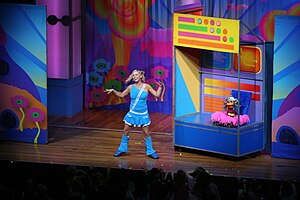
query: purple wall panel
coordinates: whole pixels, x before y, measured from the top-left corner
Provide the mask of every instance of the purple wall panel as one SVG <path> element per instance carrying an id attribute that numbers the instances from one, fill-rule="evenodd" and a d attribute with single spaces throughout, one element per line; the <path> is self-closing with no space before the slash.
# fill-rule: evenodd
<path id="1" fill-rule="evenodd" d="M 80 16 L 81 14 L 81 0 L 72 0 L 72 15 L 73 17 Z"/>
<path id="2" fill-rule="evenodd" d="M 53 78 L 68 79 L 74 75 L 80 75 L 80 65 L 78 65 L 78 61 L 74 62 L 75 66 L 70 66 L 69 60 L 70 62 L 69 33 L 69 26 L 65 26 L 61 23 L 59 21 L 56 25 L 51 25 L 47 24 L 48 58 L 48 78 Z M 60 20 L 63 16 L 69 16 L 69 1 L 53 0 L 37 0 L 36 3 L 42 5 L 47 5 L 47 17 L 50 15 L 55 15 Z M 80 5 L 79 0 L 73 0 L 73 9 L 76 14 L 80 13 Z M 68 73 L 70 73 L 69 67 L 74 67 L 72 76 Z M 80 32 L 76 34 L 75 39 L 80 38 Z M 81 56 L 76 53 L 76 57 Z M 76 51 L 80 51 L 80 49 L 76 49 Z M 78 45 L 73 46 L 76 48 Z"/>
<path id="3" fill-rule="evenodd" d="M 73 22 L 73 77 L 76 77 L 81 75 L 81 21 L 79 20 Z"/>
<path id="4" fill-rule="evenodd" d="M 69 27 L 64 26 L 61 24 L 57 24 L 54 26 L 47 26 L 47 30 L 48 52 L 48 78 L 57 78 L 68 79 L 69 77 Z"/>

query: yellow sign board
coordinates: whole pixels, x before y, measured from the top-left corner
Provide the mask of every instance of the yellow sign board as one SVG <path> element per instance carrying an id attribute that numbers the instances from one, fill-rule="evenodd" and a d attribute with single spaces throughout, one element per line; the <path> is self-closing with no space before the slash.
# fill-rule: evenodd
<path id="1" fill-rule="evenodd" d="M 225 52 L 234 53 L 239 53 L 239 20 L 201 16 L 185 14 L 174 13 L 173 38 L 173 44 L 176 46 L 190 47 L 194 48 L 210 50 Z"/>

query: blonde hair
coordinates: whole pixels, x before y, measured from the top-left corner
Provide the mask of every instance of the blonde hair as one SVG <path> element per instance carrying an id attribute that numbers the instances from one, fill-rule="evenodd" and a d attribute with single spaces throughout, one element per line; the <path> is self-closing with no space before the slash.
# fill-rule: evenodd
<path id="1" fill-rule="evenodd" d="M 131 81 L 133 77 L 133 73 L 136 72 L 138 72 L 142 77 L 142 81 L 145 82 L 145 74 L 144 76 L 145 72 L 141 70 L 134 70 L 130 75 L 125 82 L 127 83 Z"/>

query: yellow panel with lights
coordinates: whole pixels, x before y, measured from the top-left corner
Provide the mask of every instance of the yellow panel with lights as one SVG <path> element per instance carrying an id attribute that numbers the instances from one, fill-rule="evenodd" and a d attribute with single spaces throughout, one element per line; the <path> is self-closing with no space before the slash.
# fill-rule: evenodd
<path id="1" fill-rule="evenodd" d="M 176 46 L 190 47 L 194 48 L 210 50 L 225 52 L 234 53 L 239 53 L 239 20 L 227 19 L 193 15 L 185 14 L 174 13 L 173 40 L 173 44 Z"/>

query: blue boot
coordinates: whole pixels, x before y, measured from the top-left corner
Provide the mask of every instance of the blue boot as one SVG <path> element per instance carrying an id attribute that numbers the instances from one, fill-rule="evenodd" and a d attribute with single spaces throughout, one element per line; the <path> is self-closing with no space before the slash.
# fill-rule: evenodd
<path id="1" fill-rule="evenodd" d="M 128 148 L 129 136 L 122 135 L 122 137 L 120 145 L 114 155 L 116 157 L 123 155 L 127 152 L 128 152 Z"/>
<path id="2" fill-rule="evenodd" d="M 150 158 L 157 159 L 159 158 L 152 146 L 152 141 L 151 137 L 146 137 L 145 139 L 144 137 L 145 143 L 145 147 L 146 155 L 150 157 Z"/>

